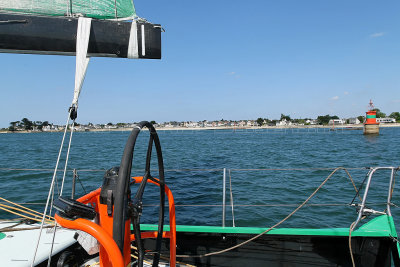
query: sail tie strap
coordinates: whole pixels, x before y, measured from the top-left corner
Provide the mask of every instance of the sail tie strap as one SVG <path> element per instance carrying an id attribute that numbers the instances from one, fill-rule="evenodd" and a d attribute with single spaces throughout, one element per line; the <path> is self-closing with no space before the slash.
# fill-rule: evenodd
<path id="1" fill-rule="evenodd" d="M 73 100 L 71 106 L 76 111 L 78 104 L 78 100 L 86 73 L 89 62 L 89 58 L 87 55 L 88 47 L 90 36 L 91 22 L 91 18 L 79 17 L 78 20 L 77 34 L 76 49 L 76 63 L 75 84 Z"/>
<path id="2" fill-rule="evenodd" d="M 135 59 L 139 58 L 138 47 L 137 28 L 137 24 L 136 20 L 133 20 L 131 26 L 129 41 L 128 47 L 128 51 L 127 57 L 131 59 Z"/>

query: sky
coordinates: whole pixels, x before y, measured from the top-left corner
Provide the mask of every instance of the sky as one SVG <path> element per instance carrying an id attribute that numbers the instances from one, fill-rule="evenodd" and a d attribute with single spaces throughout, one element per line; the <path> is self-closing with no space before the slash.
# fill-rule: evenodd
<path id="1" fill-rule="evenodd" d="M 246 1 L 208 0 L 199 1 L 185 0 L 136 0 L 135 4 L 138 15 L 154 23 L 162 24 L 166 31 L 162 35 L 162 60 L 136 60 L 109 58 L 91 58 L 79 102 L 78 123 L 136 122 L 141 120 L 170 121 L 229 120 L 254 119 L 258 118 L 279 119 L 281 113 L 296 118 L 315 118 L 319 115 L 336 115 L 343 118 L 365 115 L 370 98 L 381 111 L 389 114 L 400 109 L 400 1 L 340 0 L 250 0 Z M 65 124 L 73 94 L 75 66 L 75 58 L 66 56 L 0 54 L 1 70 L 0 75 L 1 83 L 0 128 L 25 117 L 33 121 L 47 121 L 57 124 Z"/>

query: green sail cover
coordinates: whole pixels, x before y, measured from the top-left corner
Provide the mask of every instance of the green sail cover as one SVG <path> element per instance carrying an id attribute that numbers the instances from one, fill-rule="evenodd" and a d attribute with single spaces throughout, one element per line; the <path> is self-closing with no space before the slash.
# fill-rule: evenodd
<path id="1" fill-rule="evenodd" d="M 87 17 L 102 19 L 115 19 L 117 13 L 117 18 L 131 18 L 136 15 L 134 5 L 132 0 L 0 0 L 0 12 L 32 14 L 58 16 L 63 16 L 73 14 L 81 14 Z"/>

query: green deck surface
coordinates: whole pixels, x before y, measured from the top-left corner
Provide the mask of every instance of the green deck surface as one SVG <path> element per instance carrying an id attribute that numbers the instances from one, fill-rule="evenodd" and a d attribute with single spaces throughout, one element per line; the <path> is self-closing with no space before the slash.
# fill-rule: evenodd
<path id="1" fill-rule="evenodd" d="M 352 232 L 352 236 L 361 236 L 382 237 L 397 236 L 394 226 L 392 217 L 386 215 L 382 215 L 373 219 Z M 195 226 L 177 225 L 177 232 L 187 232 L 210 233 L 225 233 L 248 234 L 258 234 L 263 232 L 268 228 L 246 227 L 229 227 L 207 226 Z M 291 228 L 276 228 L 266 234 L 283 235 L 302 235 L 325 236 L 349 236 L 349 228 L 333 228 L 313 229 Z M 141 224 L 141 231 L 157 231 L 157 225 Z M 169 231 L 169 225 L 164 225 L 164 231 Z"/>

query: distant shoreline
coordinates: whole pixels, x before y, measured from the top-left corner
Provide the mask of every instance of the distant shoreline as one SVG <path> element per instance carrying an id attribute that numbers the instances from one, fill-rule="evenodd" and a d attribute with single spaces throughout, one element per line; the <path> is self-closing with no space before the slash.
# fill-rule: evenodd
<path id="1" fill-rule="evenodd" d="M 318 129 L 333 128 L 333 125 L 294 125 L 296 126 L 290 125 L 292 126 L 263 126 L 241 127 L 181 127 L 168 127 L 156 128 L 157 131 L 181 131 L 194 130 L 192 131 L 199 130 L 248 130 L 271 129 Z M 111 132 L 132 131 L 133 128 L 116 128 L 112 129 L 90 129 L 83 131 L 76 131 L 79 132 Z M 62 131 L 39 131 L 25 130 L 23 131 L 0 131 L 0 133 L 45 133 L 64 132 Z M 335 126 L 334 128 L 338 130 L 359 128 L 363 128 L 363 124 L 356 125 L 346 124 L 348 125 Z M 400 123 L 392 123 L 390 124 L 380 124 L 380 127 L 384 128 L 391 127 L 400 127 Z"/>

